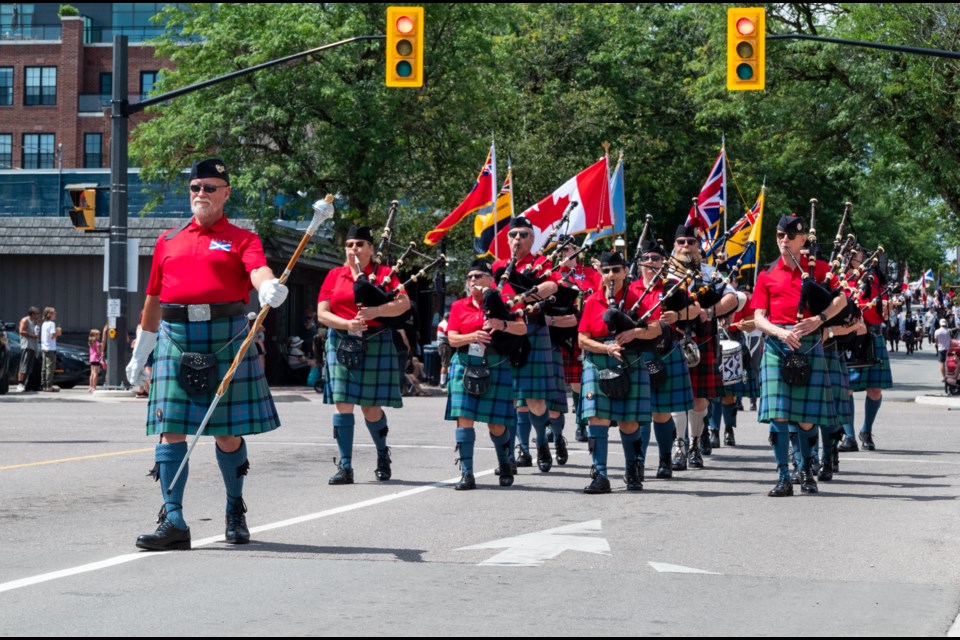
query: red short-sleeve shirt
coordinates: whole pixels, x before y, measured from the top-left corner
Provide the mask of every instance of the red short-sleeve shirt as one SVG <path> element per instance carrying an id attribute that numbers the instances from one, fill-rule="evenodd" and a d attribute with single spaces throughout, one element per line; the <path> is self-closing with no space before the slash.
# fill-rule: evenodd
<path id="1" fill-rule="evenodd" d="M 332 269 L 327 275 L 318 296 L 318 303 L 326 301 L 330 303 L 330 310 L 338 317 L 348 320 L 356 318 L 359 308 L 355 302 L 354 291 L 354 279 L 352 270 L 347 266 Z M 385 278 L 390 272 L 390 268 L 383 265 L 376 266 L 375 276 L 373 263 L 369 263 L 364 270 L 365 274 L 381 286 Z M 396 289 L 399 283 L 396 278 L 391 278 L 390 283 L 384 287 L 387 292 Z M 366 324 L 370 327 L 377 327 L 382 325 L 376 320 L 369 320 Z"/>
<path id="2" fill-rule="evenodd" d="M 604 291 L 597 291 L 586 299 L 578 329 L 579 333 L 585 333 L 594 338 L 604 338 L 609 336 L 608 328 L 603 319 L 603 315 L 609 309 L 609 302 Z M 624 305 L 624 310 L 630 309 L 638 296 L 633 290 L 627 290 Z M 623 290 L 615 296 L 618 302 L 623 298 L 625 292 Z"/>
<path id="3" fill-rule="evenodd" d="M 637 309 L 638 317 L 642 316 L 659 303 L 660 299 L 664 292 L 663 281 L 659 278 L 654 281 L 654 285 L 642 300 Z M 630 292 L 633 296 L 635 300 L 642 296 L 647 287 L 641 279 L 633 282 L 630 286 Z M 650 320 L 659 320 L 663 310 L 662 304 L 654 310 L 650 317 Z"/>
<path id="4" fill-rule="evenodd" d="M 167 230 L 157 239 L 150 274 L 146 294 L 158 297 L 162 303 L 185 304 L 211 304 L 241 301 L 247 304 L 252 287 L 250 272 L 267 264 L 261 242 L 256 234 L 231 224 L 225 216 L 209 227 L 201 227 L 194 219 L 170 240 L 166 240 Z"/>
<path id="5" fill-rule="evenodd" d="M 872 294 L 869 297 L 863 294 L 859 295 L 857 302 L 863 305 L 874 302 L 880 287 L 879 282 L 875 274 L 871 272 L 864 277 L 864 281 L 869 281 L 869 286 L 867 290 Z M 882 309 L 878 309 L 876 305 L 871 304 L 862 310 L 863 319 L 867 324 L 876 325 L 883 323 Z M 851 286 L 858 287 L 858 282 L 852 278 L 849 278 L 848 282 Z M 886 294 L 881 299 L 887 299 Z"/>
<path id="6" fill-rule="evenodd" d="M 450 314 L 447 331 L 455 331 L 462 335 L 469 334 L 482 329 L 485 319 L 485 315 L 481 304 L 478 304 L 471 296 L 457 300 L 452 304 Z"/>
<path id="7" fill-rule="evenodd" d="M 794 267 L 788 266 L 780 256 L 773 266 L 761 272 L 758 276 L 756 287 L 750 305 L 752 309 L 766 309 L 768 319 L 775 324 L 790 325 L 796 323 L 802 283 L 802 271 Z M 826 278 L 830 268 L 826 262 L 817 260 L 814 267 L 814 276 L 817 282 L 823 282 Z M 800 260 L 805 271 L 807 267 L 807 257 L 801 256 Z M 803 313 L 804 318 L 812 316 L 806 308 Z"/>

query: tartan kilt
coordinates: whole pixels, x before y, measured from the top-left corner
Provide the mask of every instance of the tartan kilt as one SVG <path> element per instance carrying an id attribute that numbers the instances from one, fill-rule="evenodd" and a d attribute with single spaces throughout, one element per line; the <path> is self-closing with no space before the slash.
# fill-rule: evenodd
<path id="1" fill-rule="evenodd" d="M 843 357 L 839 351 L 826 349 L 824 351 L 828 366 L 831 389 L 834 401 L 836 417 L 834 423 L 828 423 L 824 426 L 839 425 L 853 422 L 853 417 L 848 400 L 849 376 Z"/>
<path id="2" fill-rule="evenodd" d="M 724 395 L 720 365 L 717 355 L 718 341 L 717 336 L 695 336 L 694 341 L 699 345 L 700 361 L 697 367 L 689 370 L 694 397 L 699 398 L 711 399 L 718 398 Z"/>
<path id="3" fill-rule="evenodd" d="M 651 422 L 651 388 L 647 369 L 640 354 L 624 351 L 623 355 L 626 362 L 630 363 L 628 374 L 630 381 L 628 397 L 621 399 L 610 399 L 600 389 L 598 371 L 602 369 L 615 367 L 623 363 L 608 355 L 585 352 L 581 399 L 582 407 L 581 415 L 585 419 L 592 417 L 620 421 L 637 421 L 642 424 Z"/>
<path id="4" fill-rule="evenodd" d="M 556 384 L 556 390 L 551 396 L 547 398 L 548 411 L 556 411 L 564 414 L 568 412 L 569 408 L 567 400 L 566 384 L 562 351 L 560 347 L 555 345 L 553 351 L 554 377 Z"/>
<path id="5" fill-rule="evenodd" d="M 512 368 L 507 357 L 488 347 L 486 355 L 491 374 L 491 384 L 486 393 L 478 397 L 470 394 L 464 389 L 463 380 L 465 366 L 482 364 L 483 358 L 455 352 L 452 359 L 448 379 L 448 395 L 445 413 L 445 420 L 455 420 L 460 417 L 489 424 L 496 424 L 513 427 L 516 421 L 516 413 L 512 393 Z"/>
<path id="6" fill-rule="evenodd" d="M 530 399 L 541 399 L 548 400 L 557 397 L 558 381 L 554 364 L 552 344 L 549 335 L 548 327 L 535 324 L 527 324 L 527 333 L 531 347 L 527 362 L 524 366 L 513 370 L 513 394 L 518 406 L 523 406 L 522 400 Z"/>
<path id="7" fill-rule="evenodd" d="M 683 412 L 693 409 L 694 403 L 691 383 L 687 363 L 677 342 L 667 355 L 661 357 L 665 365 L 667 377 L 665 382 L 660 387 L 651 387 L 651 396 L 652 412 L 657 413 Z M 647 352 L 643 353 L 644 363 L 654 360 L 655 354 Z"/>
<path id="8" fill-rule="evenodd" d="M 801 337 L 800 351 L 806 354 L 811 366 L 811 376 L 808 384 L 802 387 L 792 386 L 786 383 L 782 377 L 781 367 L 784 351 L 789 351 L 789 347 L 775 337 L 767 336 L 761 372 L 761 392 L 758 416 L 758 422 L 768 423 L 777 417 L 791 422 L 821 424 L 832 424 L 834 411 L 832 407 L 833 397 L 829 387 L 830 381 L 819 332 Z"/>
<path id="9" fill-rule="evenodd" d="M 749 366 L 746 369 L 746 382 L 743 384 L 742 397 L 755 398 L 760 396 L 760 372 L 754 368 L 751 361 Z"/>
<path id="10" fill-rule="evenodd" d="M 195 434 L 214 399 L 216 390 L 208 394 L 190 396 L 178 383 L 178 373 L 181 348 L 189 352 L 215 353 L 236 336 L 240 336 L 217 354 L 217 382 L 223 380 L 243 342 L 248 325 L 245 315 L 238 316 L 203 322 L 172 322 L 162 321 L 154 354 L 154 362 L 149 396 L 146 431 L 149 436 L 164 433 Z M 213 436 L 237 436 L 270 431 L 281 425 L 256 349 L 248 348 L 231 381 L 205 429 L 205 434 Z"/>
<path id="11" fill-rule="evenodd" d="M 873 366 L 865 368 L 849 369 L 849 376 L 850 389 L 856 392 L 872 388 L 883 389 L 891 388 L 893 384 L 889 355 L 884 337 L 879 333 L 873 335 L 876 356 L 881 362 Z"/>
<path id="12" fill-rule="evenodd" d="M 341 333 L 329 328 L 326 342 L 324 387 L 323 400 L 325 404 L 334 404 L 340 402 L 363 406 L 387 406 L 401 409 L 402 403 L 398 381 L 398 356 L 393 343 L 392 332 L 387 329 L 381 329 L 376 333 L 370 333 L 364 337 L 364 359 L 361 365 L 354 369 L 348 369 L 337 361 L 336 351 L 341 339 Z"/>
<path id="13" fill-rule="evenodd" d="M 561 347 L 560 349 L 563 365 L 563 379 L 566 384 L 579 384 L 581 380 L 583 368 L 581 350 L 576 343 L 572 350 Z"/>

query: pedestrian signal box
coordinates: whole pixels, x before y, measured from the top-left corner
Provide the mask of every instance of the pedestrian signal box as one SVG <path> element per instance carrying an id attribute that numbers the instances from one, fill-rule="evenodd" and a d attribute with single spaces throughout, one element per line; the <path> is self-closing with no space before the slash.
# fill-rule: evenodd
<path id="1" fill-rule="evenodd" d="M 765 9 L 761 7 L 745 8 L 728 8 L 727 21 L 727 90 L 765 90 Z"/>
<path id="2" fill-rule="evenodd" d="M 73 208 L 69 210 L 69 215 L 75 229 L 81 231 L 89 231 L 95 229 L 95 219 L 96 189 L 79 186 L 72 187 L 68 185 L 67 189 L 70 194 L 73 205 Z"/>
<path id="3" fill-rule="evenodd" d="M 400 6 L 387 7 L 386 42 L 386 86 L 398 88 L 419 88 L 423 86 L 424 12 L 424 7 Z"/>

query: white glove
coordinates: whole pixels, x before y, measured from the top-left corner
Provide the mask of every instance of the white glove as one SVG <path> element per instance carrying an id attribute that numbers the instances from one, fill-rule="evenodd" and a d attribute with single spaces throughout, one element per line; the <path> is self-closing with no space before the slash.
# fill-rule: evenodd
<path id="1" fill-rule="evenodd" d="M 264 281 L 260 286 L 258 291 L 259 295 L 259 300 L 261 307 L 268 305 L 273 308 L 279 307 L 286 300 L 288 293 L 288 288 L 284 285 L 279 283 L 279 279 L 276 278 Z"/>
<path id="2" fill-rule="evenodd" d="M 144 369 L 150 355 L 153 351 L 158 338 L 158 334 L 154 332 L 143 331 L 138 325 L 137 329 L 135 346 L 130 360 L 126 368 L 126 375 L 129 382 L 133 387 L 140 387 L 146 380 L 146 373 Z"/>

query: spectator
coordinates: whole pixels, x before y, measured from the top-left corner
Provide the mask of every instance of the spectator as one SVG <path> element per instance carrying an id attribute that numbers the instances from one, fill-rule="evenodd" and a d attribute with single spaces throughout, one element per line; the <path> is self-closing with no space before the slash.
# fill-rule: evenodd
<path id="1" fill-rule="evenodd" d="M 18 373 L 18 392 L 25 392 L 30 376 L 36 364 L 38 349 L 38 340 L 40 336 L 40 326 L 38 322 L 41 313 L 37 307 L 29 307 L 28 315 L 21 319 L 18 330 L 20 337 L 21 355 Z"/>
<path id="2" fill-rule="evenodd" d="M 44 321 L 41 327 L 40 338 L 42 357 L 41 384 L 41 392 L 59 392 L 60 388 L 52 384 L 56 367 L 57 338 L 61 335 L 61 329 L 56 326 L 57 311 L 52 307 L 45 307 L 43 314 Z"/>
<path id="3" fill-rule="evenodd" d="M 90 369 L 89 385 L 88 392 L 93 393 L 97 387 L 103 348 L 101 340 L 101 332 L 97 329 L 91 329 L 88 338 Z"/>
<path id="4" fill-rule="evenodd" d="M 453 350 L 450 345 L 447 335 L 447 327 L 449 319 L 449 312 L 446 312 L 437 327 L 438 356 L 439 356 L 441 365 L 440 374 L 440 388 L 445 389 L 447 385 L 447 377 L 453 353 Z"/>
<path id="5" fill-rule="evenodd" d="M 945 369 L 945 364 L 948 351 L 951 345 L 951 332 L 948 328 L 948 323 L 946 319 L 939 320 L 939 327 L 934 335 L 934 340 L 937 346 L 937 353 L 942 379 L 946 380 Z"/>

